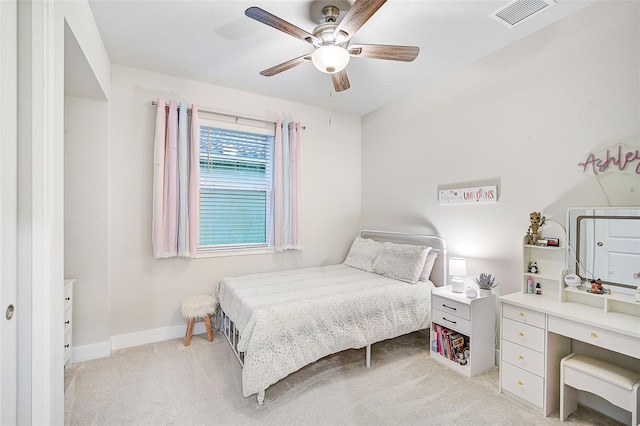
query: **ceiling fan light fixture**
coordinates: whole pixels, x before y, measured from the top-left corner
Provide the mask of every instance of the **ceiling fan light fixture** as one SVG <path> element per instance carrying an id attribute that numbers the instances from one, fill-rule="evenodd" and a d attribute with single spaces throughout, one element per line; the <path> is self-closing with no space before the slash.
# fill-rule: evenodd
<path id="1" fill-rule="evenodd" d="M 350 59 L 350 54 L 345 48 L 335 45 L 327 45 L 317 48 L 312 55 L 312 61 L 314 65 L 319 71 L 330 74 L 342 71 L 347 65 Z"/>

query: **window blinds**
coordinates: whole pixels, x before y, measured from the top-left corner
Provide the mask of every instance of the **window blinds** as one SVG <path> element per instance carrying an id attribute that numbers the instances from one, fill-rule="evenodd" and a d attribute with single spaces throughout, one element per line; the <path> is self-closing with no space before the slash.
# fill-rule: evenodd
<path id="1" fill-rule="evenodd" d="M 237 248 L 264 246 L 268 245 L 268 238 L 271 222 L 272 160 L 273 135 L 245 132 L 201 125 L 200 130 L 200 248 Z"/>

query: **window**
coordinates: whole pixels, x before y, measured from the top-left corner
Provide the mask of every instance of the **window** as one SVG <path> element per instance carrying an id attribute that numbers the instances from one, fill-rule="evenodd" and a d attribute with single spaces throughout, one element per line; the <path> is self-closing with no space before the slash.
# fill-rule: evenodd
<path id="1" fill-rule="evenodd" d="M 219 121 L 207 120 L 200 117 L 200 222 L 199 251 L 225 250 L 271 246 L 272 224 L 272 156 L 274 137 L 273 125 L 268 128 L 241 125 Z"/>

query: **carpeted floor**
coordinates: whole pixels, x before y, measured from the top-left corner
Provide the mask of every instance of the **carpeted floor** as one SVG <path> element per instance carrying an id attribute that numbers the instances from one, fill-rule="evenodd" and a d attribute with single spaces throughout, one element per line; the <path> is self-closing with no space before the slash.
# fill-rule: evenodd
<path id="1" fill-rule="evenodd" d="M 372 365 L 369 370 L 364 367 L 365 350 L 348 350 L 322 359 L 300 370 L 267 389 L 264 406 L 258 406 L 254 395 L 243 399 L 241 389 L 241 368 L 223 336 L 217 332 L 213 343 L 208 342 L 205 335 L 195 336 L 189 347 L 184 347 L 181 339 L 116 351 L 108 358 L 79 363 L 65 371 L 65 424 L 70 425 L 398 425 L 535 425 L 560 424 L 557 412 L 547 419 L 535 411 L 498 393 L 498 368 L 470 379 L 462 377 L 429 359 L 427 335 L 418 332 L 372 345 Z M 588 424 L 613 425 L 618 423 L 588 408 L 581 407 L 564 423 L 581 425 Z"/>

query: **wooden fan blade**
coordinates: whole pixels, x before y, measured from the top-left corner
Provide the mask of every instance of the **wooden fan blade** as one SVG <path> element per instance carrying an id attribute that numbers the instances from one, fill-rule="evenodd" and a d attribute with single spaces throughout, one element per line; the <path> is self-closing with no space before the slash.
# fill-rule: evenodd
<path id="1" fill-rule="evenodd" d="M 308 54 L 285 62 L 265 70 L 261 71 L 260 74 L 264 76 L 272 76 L 287 70 L 295 67 L 307 61 L 311 61 L 311 56 L 312 55 Z"/>
<path id="2" fill-rule="evenodd" d="M 350 87 L 349 79 L 345 70 L 335 73 L 331 74 L 331 78 L 336 92 L 340 92 L 349 89 Z"/>
<path id="3" fill-rule="evenodd" d="M 382 45 L 355 44 L 348 47 L 349 54 L 353 56 L 359 57 L 410 62 L 414 60 L 418 56 L 420 49 L 414 46 Z"/>
<path id="4" fill-rule="evenodd" d="M 340 37 L 341 42 L 348 40 L 367 22 L 386 1 L 387 0 L 356 0 L 351 7 L 334 32 L 334 37 L 336 38 Z"/>
<path id="5" fill-rule="evenodd" d="M 312 44 L 319 44 L 320 42 L 316 37 L 304 30 L 258 7 L 251 7 L 245 10 L 245 15 L 257 21 L 270 26 L 287 34 Z"/>

